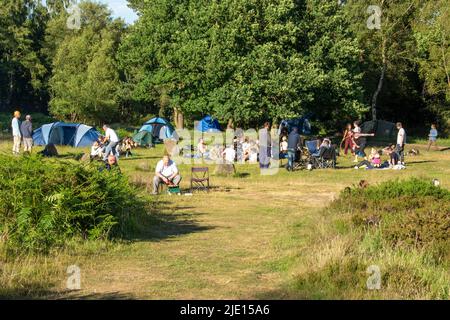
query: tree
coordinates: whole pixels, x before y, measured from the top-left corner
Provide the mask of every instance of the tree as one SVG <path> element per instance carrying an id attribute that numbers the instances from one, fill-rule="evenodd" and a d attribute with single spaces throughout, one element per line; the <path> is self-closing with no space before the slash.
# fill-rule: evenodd
<path id="1" fill-rule="evenodd" d="M 417 60 L 419 67 L 419 73 L 424 82 L 424 94 L 426 94 L 428 99 L 431 99 L 433 104 L 437 104 L 438 108 L 437 112 L 442 112 L 450 120 L 450 99 L 450 24 L 448 23 L 450 16 L 450 0 L 440 0 L 425 3 L 416 20 L 414 26 L 414 35 L 417 42 Z"/>
<path id="2" fill-rule="evenodd" d="M 363 52 L 361 59 L 365 73 L 365 86 L 369 94 L 367 100 L 371 106 L 372 119 L 377 120 L 380 107 L 380 96 L 386 88 L 386 82 L 399 84 L 404 87 L 399 89 L 408 96 L 415 91 L 413 80 L 410 73 L 415 73 L 414 52 L 414 40 L 412 36 L 412 26 L 418 7 L 418 1 L 402 0 L 350 0 L 345 6 L 350 20 L 355 22 L 352 27 L 359 40 Z"/>
<path id="3" fill-rule="evenodd" d="M 118 95 L 120 91 L 119 73 L 115 57 L 118 45 L 125 26 L 122 21 L 113 21 L 110 12 L 105 5 L 88 2 L 84 2 L 80 4 L 82 22 L 80 30 L 71 30 L 65 34 L 57 49 L 53 63 L 53 73 L 50 80 L 51 98 L 49 109 L 54 116 L 61 120 L 78 121 L 98 124 L 102 122 L 114 120 L 118 112 Z"/>
<path id="4" fill-rule="evenodd" d="M 122 44 L 119 53 L 119 59 L 131 89 L 133 99 L 144 103 L 157 105 L 161 95 L 167 95 L 176 114 L 181 113 L 192 119 L 211 112 L 223 122 L 231 122 L 241 126 L 256 125 L 264 120 L 298 116 L 312 111 L 321 120 L 330 123 L 337 123 L 338 119 L 359 116 L 365 109 L 361 102 L 361 72 L 358 68 L 359 51 L 357 42 L 353 40 L 345 27 L 348 23 L 343 12 L 337 4 L 322 0 L 295 1 L 253 0 L 238 1 L 234 0 L 217 1 L 189 0 L 175 2 L 166 0 L 157 0 L 134 5 L 140 12 L 140 18 Z"/>
<path id="5" fill-rule="evenodd" d="M 18 107 L 24 104 L 30 106 L 39 106 L 43 96 L 45 96 L 45 76 L 47 72 L 43 57 L 40 52 L 46 21 L 46 11 L 39 0 L 3 0 L 0 9 L 0 108 L 4 110 L 10 110 Z"/>

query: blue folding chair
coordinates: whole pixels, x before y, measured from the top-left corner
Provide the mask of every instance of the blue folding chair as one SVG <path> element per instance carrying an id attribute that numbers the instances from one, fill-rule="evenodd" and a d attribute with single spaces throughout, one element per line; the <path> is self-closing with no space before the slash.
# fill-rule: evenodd
<path id="1" fill-rule="evenodd" d="M 319 152 L 318 145 L 319 140 L 314 140 L 310 141 L 306 141 L 305 143 L 306 147 L 311 155 L 314 156 L 319 156 Z"/>

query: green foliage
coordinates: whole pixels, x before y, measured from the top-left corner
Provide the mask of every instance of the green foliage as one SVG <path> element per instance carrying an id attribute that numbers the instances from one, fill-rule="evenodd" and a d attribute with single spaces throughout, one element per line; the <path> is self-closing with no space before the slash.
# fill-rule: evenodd
<path id="1" fill-rule="evenodd" d="M 348 189 L 342 193 L 340 198 L 333 203 L 332 208 L 335 211 L 350 214 L 350 220 L 356 227 L 369 228 L 375 226 L 380 229 L 380 236 L 388 243 L 394 247 L 417 248 L 426 248 L 431 250 L 439 256 L 445 256 L 450 248 L 450 191 L 442 188 L 433 186 L 431 182 L 413 178 L 405 181 L 389 181 L 376 186 L 371 186 L 365 189 L 358 188 Z"/>
<path id="2" fill-rule="evenodd" d="M 348 22 L 337 4 L 326 1 L 253 1 L 184 1 L 178 2 L 159 0 L 141 6 L 142 16 L 121 44 L 119 59 L 129 86 L 131 99 L 145 103 L 159 103 L 161 97 L 168 96 L 172 106 L 176 106 L 190 118 L 203 114 L 211 113 L 224 122 L 232 118 L 237 125 L 257 125 L 265 119 L 275 120 L 311 112 L 328 125 L 335 124 L 339 117 L 350 118 L 357 117 L 366 110 L 360 102 L 362 88 L 358 59 L 360 52 L 357 45 L 345 28 Z"/>
<path id="3" fill-rule="evenodd" d="M 88 166 L 60 161 L 48 161 L 38 157 L 15 157 L 0 155 L 1 166 L 0 171 L 0 237 L 5 248 L 11 252 L 34 251 L 45 252 L 55 246 L 62 246 L 71 239 L 104 239 L 123 236 L 133 228 L 135 219 L 146 212 L 143 202 L 137 197 L 137 193 L 129 184 L 126 177 L 117 172 L 99 171 L 96 166 Z"/>
<path id="4" fill-rule="evenodd" d="M 50 80 L 51 98 L 49 109 L 53 116 L 61 120 L 99 124 L 104 121 L 111 122 L 119 113 L 118 96 L 120 88 L 119 75 L 115 59 L 115 52 L 124 27 L 120 21 L 112 21 L 110 13 L 105 5 L 84 2 L 80 4 L 82 19 L 81 30 L 71 30 L 67 32 L 58 47 L 53 62 L 53 74 Z"/>
<path id="5" fill-rule="evenodd" d="M 34 100 L 38 102 L 40 97 L 45 97 L 45 82 L 48 71 L 44 56 L 40 51 L 43 45 L 40 40 L 44 32 L 47 19 L 46 12 L 40 0 L 2 0 L 0 8 L 0 108 L 9 109 L 16 107 L 15 104 L 26 102 L 29 103 Z"/>

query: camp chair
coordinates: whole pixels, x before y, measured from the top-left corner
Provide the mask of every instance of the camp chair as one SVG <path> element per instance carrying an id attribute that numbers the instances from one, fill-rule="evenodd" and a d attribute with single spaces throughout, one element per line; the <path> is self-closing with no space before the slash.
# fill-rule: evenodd
<path id="1" fill-rule="evenodd" d="M 319 151 L 318 155 L 313 155 L 312 159 L 313 159 L 312 163 L 314 168 L 317 169 L 335 168 L 336 166 L 336 152 L 335 148 L 331 147 L 321 147 Z"/>
<path id="2" fill-rule="evenodd" d="M 314 156 L 318 155 L 319 149 L 318 151 L 318 146 L 319 140 L 312 140 L 310 141 L 306 141 L 305 144 L 306 148 L 307 148 L 309 153 L 313 156 Z"/>
<path id="3" fill-rule="evenodd" d="M 209 192 L 210 183 L 209 172 L 209 168 L 207 167 L 192 167 L 191 172 L 191 193 L 195 190 L 205 190 Z"/>

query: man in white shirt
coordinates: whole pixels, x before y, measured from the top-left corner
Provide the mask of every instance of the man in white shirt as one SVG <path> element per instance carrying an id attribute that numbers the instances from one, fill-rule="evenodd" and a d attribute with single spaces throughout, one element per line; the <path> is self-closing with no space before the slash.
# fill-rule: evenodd
<path id="1" fill-rule="evenodd" d="M 20 152 L 21 140 L 22 135 L 20 129 L 20 122 L 19 120 L 21 115 L 19 111 L 14 111 L 14 116 L 11 123 L 13 138 L 13 154 L 17 156 Z"/>
<path id="2" fill-rule="evenodd" d="M 117 157 L 118 155 L 116 151 L 116 147 L 119 142 L 119 139 L 115 131 L 105 124 L 102 129 L 105 131 L 105 138 L 104 143 L 109 142 L 105 150 L 104 156 L 102 160 L 107 161 L 109 155 L 112 154 L 116 156 Z"/>
<path id="3" fill-rule="evenodd" d="M 181 175 L 180 177 L 179 171 L 174 161 L 170 159 L 169 155 L 164 155 L 163 159 L 159 161 L 156 167 L 155 171 L 155 175 L 153 181 L 153 193 L 154 195 L 158 194 L 158 188 L 161 183 L 163 183 L 169 186 L 178 186 L 181 180 Z"/>
<path id="4" fill-rule="evenodd" d="M 404 149 L 406 142 L 406 132 L 404 128 L 402 127 L 402 123 L 398 122 L 396 125 L 396 126 L 398 130 L 397 140 L 396 147 L 396 151 L 399 156 L 400 162 L 402 164 L 404 164 Z"/>
<path id="5" fill-rule="evenodd" d="M 233 146 L 229 145 L 222 153 L 223 158 L 224 157 L 226 163 L 229 164 L 233 164 L 235 160 L 236 154 L 235 150 L 234 150 Z"/>

